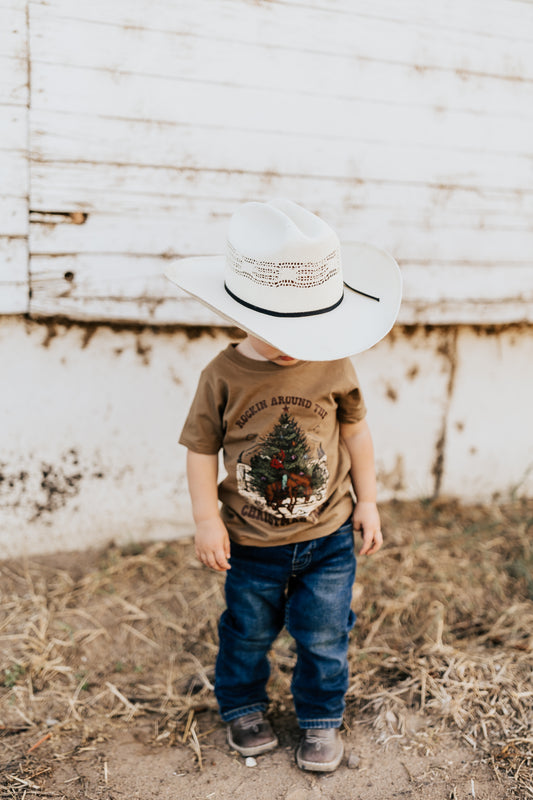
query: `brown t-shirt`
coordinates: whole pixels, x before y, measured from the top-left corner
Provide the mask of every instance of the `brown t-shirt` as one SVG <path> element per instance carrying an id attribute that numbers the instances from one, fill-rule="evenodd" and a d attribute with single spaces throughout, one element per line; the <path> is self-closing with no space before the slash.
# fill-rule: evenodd
<path id="1" fill-rule="evenodd" d="M 180 437 L 180 443 L 196 453 L 217 454 L 222 447 L 227 475 L 218 487 L 223 519 L 233 540 L 244 545 L 268 546 L 306 541 L 332 533 L 347 520 L 353 508 L 350 473 L 350 455 L 340 436 L 339 423 L 355 423 L 365 416 L 366 410 L 352 363 L 348 358 L 329 362 L 301 362 L 287 366 L 251 359 L 229 345 L 202 371 L 196 394 Z"/>

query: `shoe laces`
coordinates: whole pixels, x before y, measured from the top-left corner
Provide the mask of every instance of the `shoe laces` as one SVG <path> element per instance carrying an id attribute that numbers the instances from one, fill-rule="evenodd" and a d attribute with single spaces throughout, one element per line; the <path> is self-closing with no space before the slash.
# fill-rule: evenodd
<path id="1" fill-rule="evenodd" d="M 322 745 L 327 744 L 334 736 L 335 729 L 307 729 L 305 735 L 306 742 L 317 747 L 318 750 Z"/>
<path id="2" fill-rule="evenodd" d="M 244 730 L 252 729 L 257 728 L 262 724 L 263 720 L 263 716 L 262 712 L 258 711 L 259 712 L 252 712 L 249 714 L 244 716 L 239 722 L 240 727 Z"/>

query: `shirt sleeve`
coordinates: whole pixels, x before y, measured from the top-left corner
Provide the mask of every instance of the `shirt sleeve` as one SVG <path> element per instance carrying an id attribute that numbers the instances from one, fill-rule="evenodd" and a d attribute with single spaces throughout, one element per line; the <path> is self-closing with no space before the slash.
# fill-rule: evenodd
<path id="1" fill-rule="evenodd" d="M 365 418 L 367 411 L 363 396 L 355 370 L 350 359 L 344 359 L 339 391 L 335 393 L 335 397 L 337 404 L 337 417 L 339 422 L 346 424 L 358 422 Z"/>
<path id="2" fill-rule="evenodd" d="M 223 444 L 223 417 L 225 405 L 225 394 L 221 381 L 217 379 L 207 367 L 201 374 L 196 392 L 179 438 L 179 442 L 193 452 L 209 455 L 218 453 Z"/>

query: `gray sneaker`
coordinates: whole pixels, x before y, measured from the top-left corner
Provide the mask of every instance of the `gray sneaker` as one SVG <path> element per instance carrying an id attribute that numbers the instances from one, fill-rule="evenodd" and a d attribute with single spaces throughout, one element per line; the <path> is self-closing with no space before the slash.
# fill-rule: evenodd
<path id="1" fill-rule="evenodd" d="M 333 772 L 339 765 L 343 756 L 344 749 L 339 730 L 335 728 L 317 729 L 305 729 L 296 753 L 296 759 L 298 767 L 303 770 L 327 772 Z"/>
<path id="2" fill-rule="evenodd" d="M 233 720 L 227 725 L 227 737 L 229 745 L 235 750 L 245 757 L 258 755 L 274 749 L 278 744 L 278 740 L 271 727 L 270 723 L 264 717 L 262 712 L 258 711 L 244 715 Z"/>

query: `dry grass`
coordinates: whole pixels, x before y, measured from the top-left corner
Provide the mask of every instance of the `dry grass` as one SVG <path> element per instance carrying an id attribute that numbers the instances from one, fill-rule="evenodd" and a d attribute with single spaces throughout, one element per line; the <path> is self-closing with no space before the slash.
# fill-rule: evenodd
<path id="1" fill-rule="evenodd" d="M 531 541 L 533 501 L 522 501 L 506 507 L 464 507 L 454 504 L 390 504 L 382 509 L 388 546 L 371 559 L 361 561 L 353 600 L 359 617 L 350 651 L 353 681 L 348 694 L 347 726 L 364 719 L 375 726 L 380 741 L 395 737 L 411 746 L 430 748 L 443 727 L 453 727 L 499 771 L 514 776 L 518 798 L 533 797 L 533 551 Z M 37 754 L 45 750 L 51 736 L 77 734 L 80 748 L 101 732 L 103 721 L 127 724 L 135 715 L 154 715 L 156 740 L 188 743 L 201 763 L 202 754 L 194 716 L 200 709 L 215 709 L 211 680 L 217 645 L 216 623 L 223 606 L 223 578 L 197 566 L 189 540 L 73 556 L 67 555 L 0 563 L 0 726 L 5 754 L 0 762 L 7 778 L 0 797 L 24 797 L 39 773 Z M 289 636 L 281 635 L 273 654 L 272 694 L 275 714 L 290 706 L 289 680 L 294 656 Z M 413 721 L 422 711 L 431 724 L 418 731 Z"/>
<path id="2" fill-rule="evenodd" d="M 514 775 L 519 798 L 533 797 L 533 542 L 533 503 L 524 501 L 507 507 L 467 508 L 455 504 L 390 507 L 383 512 L 389 546 L 359 570 L 358 593 L 359 623 L 351 650 L 354 678 L 349 694 L 353 711 L 369 710 L 382 741 L 410 733 L 412 709 L 429 714 L 435 735 L 444 726 L 456 728 L 470 745 L 490 758 L 495 770 Z M 428 739 L 428 732 L 410 737 L 424 747 Z"/>

